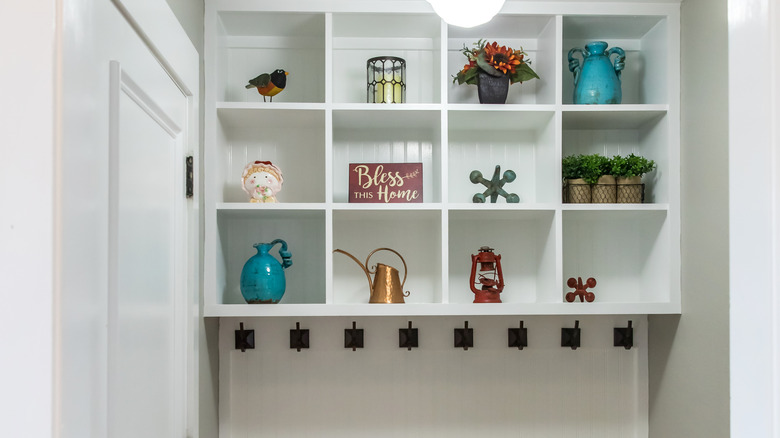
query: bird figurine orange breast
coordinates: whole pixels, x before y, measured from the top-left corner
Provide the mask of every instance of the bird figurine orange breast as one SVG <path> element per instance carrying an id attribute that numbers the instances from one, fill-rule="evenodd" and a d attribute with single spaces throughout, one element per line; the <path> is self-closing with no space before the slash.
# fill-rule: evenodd
<path id="1" fill-rule="evenodd" d="M 268 96 L 271 102 L 273 97 L 281 92 L 286 87 L 286 77 L 289 73 L 282 69 L 278 69 L 271 73 L 264 73 L 248 81 L 250 83 L 244 87 L 248 89 L 257 88 L 258 93 L 262 95 L 265 103 L 265 97 Z"/>

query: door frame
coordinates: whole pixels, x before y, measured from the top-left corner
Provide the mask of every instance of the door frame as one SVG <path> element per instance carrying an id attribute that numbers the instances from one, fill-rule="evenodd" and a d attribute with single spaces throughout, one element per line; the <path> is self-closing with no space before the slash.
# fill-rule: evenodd
<path id="1" fill-rule="evenodd" d="M 780 88 L 777 84 L 780 76 L 780 34 L 775 30 L 780 20 L 780 8 L 775 0 L 728 0 L 729 48 L 729 157 L 730 349 L 731 437 L 780 437 L 780 319 Z"/>

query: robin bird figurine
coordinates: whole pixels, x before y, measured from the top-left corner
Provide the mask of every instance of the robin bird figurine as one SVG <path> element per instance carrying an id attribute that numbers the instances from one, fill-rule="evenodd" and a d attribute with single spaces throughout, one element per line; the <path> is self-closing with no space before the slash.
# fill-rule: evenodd
<path id="1" fill-rule="evenodd" d="M 282 69 L 278 69 L 271 73 L 264 73 L 248 81 L 250 83 L 244 87 L 248 89 L 257 88 L 258 93 L 262 95 L 265 103 L 265 98 L 267 95 L 272 103 L 272 98 L 283 90 L 286 85 L 286 77 L 289 73 Z"/>

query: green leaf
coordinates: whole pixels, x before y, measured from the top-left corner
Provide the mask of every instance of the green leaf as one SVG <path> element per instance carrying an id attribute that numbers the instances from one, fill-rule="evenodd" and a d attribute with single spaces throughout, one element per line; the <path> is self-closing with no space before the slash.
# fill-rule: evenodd
<path id="1" fill-rule="evenodd" d="M 477 85 L 477 81 L 479 70 L 478 68 L 473 68 L 469 70 L 462 76 L 464 76 L 463 81 L 464 82 L 471 85 Z"/>
<path id="2" fill-rule="evenodd" d="M 521 82 L 520 83 L 536 78 L 540 80 L 540 78 L 527 63 L 522 63 L 516 67 L 516 70 L 514 74 L 510 76 L 511 83 Z"/>

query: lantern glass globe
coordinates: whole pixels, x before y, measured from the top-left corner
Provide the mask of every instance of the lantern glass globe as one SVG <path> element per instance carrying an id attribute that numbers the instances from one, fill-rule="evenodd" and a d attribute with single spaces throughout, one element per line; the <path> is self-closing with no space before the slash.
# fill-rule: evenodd
<path id="1" fill-rule="evenodd" d="M 504 4 L 505 0 L 482 0 L 478 3 L 478 7 L 474 7 L 474 1 L 456 0 L 427 0 L 432 6 L 435 12 L 448 24 L 460 27 L 468 28 L 480 25 L 488 22 L 500 11 Z"/>

